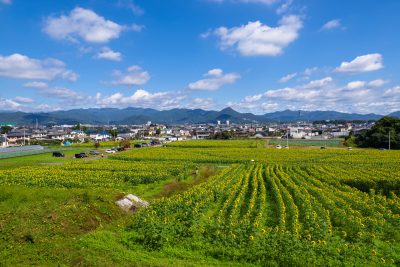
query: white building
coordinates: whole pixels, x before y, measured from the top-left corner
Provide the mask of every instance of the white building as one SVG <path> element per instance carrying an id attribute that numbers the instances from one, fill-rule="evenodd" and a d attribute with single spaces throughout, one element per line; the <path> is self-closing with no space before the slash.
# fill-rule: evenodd
<path id="1" fill-rule="evenodd" d="M 94 134 L 90 134 L 90 138 L 96 141 L 105 141 L 111 139 L 111 137 L 110 133 L 109 133 L 105 131 L 102 132 L 101 132 Z"/>
<path id="2" fill-rule="evenodd" d="M 0 136 L 0 147 L 7 147 L 8 145 L 7 140 L 5 136 Z"/>

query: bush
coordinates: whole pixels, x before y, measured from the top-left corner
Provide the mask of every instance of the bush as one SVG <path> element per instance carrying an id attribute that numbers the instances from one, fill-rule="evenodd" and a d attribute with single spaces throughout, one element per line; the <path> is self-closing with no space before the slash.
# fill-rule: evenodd
<path id="1" fill-rule="evenodd" d="M 124 148 L 127 149 L 125 148 L 130 148 L 131 146 L 131 144 L 129 140 L 122 140 L 121 142 L 120 140 L 119 146 Z"/>

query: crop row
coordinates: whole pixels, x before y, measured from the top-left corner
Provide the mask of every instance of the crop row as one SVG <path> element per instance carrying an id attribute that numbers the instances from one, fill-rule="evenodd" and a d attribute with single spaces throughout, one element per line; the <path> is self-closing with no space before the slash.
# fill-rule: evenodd
<path id="1" fill-rule="evenodd" d="M 127 187 L 139 184 L 147 184 L 180 176 L 189 169 L 193 169 L 194 166 L 161 162 L 135 162 L 107 160 L 74 163 L 68 163 L 61 165 L 37 166 L 30 166 L 13 169 L 0 170 L 0 185 L 17 185 L 47 187 L 82 188 L 87 187 L 120 188 Z"/>
<path id="2" fill-rule="evenodd" d="M 251 248 L 261 247 L 270 242 L 280 240 L 288 247 L 281 247 L 282 251 L 291 250 L 291 246 L 302 246 L 303 252 L 310 248 L 314 251 L 319 251 L 345 262 L 353 260 L 359 264 L 387 262 L 400 263 L 400 236 L 396 233 L 400 226 L 400 199 L 393 191 L 387 196 L 375 193 L 373 189 L 366 193 L 342 183 L 340 179 L 335 179 L 336 173 L 340 172 L 340 168 L 331 167 L 328 171 L 325 167 L 312 165 L 307 167 L 258 164 L 240 164 L 226 170 L 203 184 L 174 197 L 156 201 L 149 209 L 141 211 L 135 218 L 132 227 L 133 231 L 129 232 L 130 242 L 142 245 L 149 249 L 161 249 L 172 244 L 176 246 L 193 247 L 209 255 L 234 259 L 244 259 L 256 262 L 265 257 L 265 261 L 275 253 L 263 254 L 260 258 L 253 255 Z M 355 171 L 362 172 L 362 167 Z"/>

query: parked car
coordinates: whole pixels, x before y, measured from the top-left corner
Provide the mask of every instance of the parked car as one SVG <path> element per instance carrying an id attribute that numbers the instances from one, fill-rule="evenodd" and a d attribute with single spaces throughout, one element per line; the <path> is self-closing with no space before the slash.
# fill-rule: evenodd
<path id="1" fill-rule="evenodd" d="M 352 147 L 348 147 L 347 150 L 353 150 L 353 148 Z"/>
<path id="2" fill-rule="evenodd" d="M 384 148 L 380 148 L 377 150 L 387 150 Z"/>
<path id="3" fill-rule="evenodd" d="M 116 151 L 112 149 L 106 149 L 105 152 L 109 154 L 113 154 L 117 152 Z"/>
<path id="4" fill-rule="evenodd" d="M 84 152 L 79 153 L 75 154 L 75 158 L 84 158 L 89 156 Z"/>
<path id="5" fill-rule="evenodd" d="M 52 156 L 55 157 L 64 157 L 65 156 L 62 152 L 56 151 L 57 152 L 53 152 Z"/>
<path id="6" fill-rule="evenodd" d="M 92 155 L 99 155 L 101 154 L 97 151 L 90 151 L 89 154 Z"/>
<path id="7" fill-rule="evenodd" d="M 325 146 L 321 146 L 321 149 L 326 149 L 326 147 Z"/>
<path id="8" fill-rule="evenodd" d="M 284 147 L 285 149 L 289 149 L 289 146 L 285 145 Z"/>
<path id="9" fill-rule="evenodd" d="M 142 146 L 142 144 L 136 144 L 135 143 L 134 148 L 141 148 Z"/>
<path id="10" fill-rule="evenodd" d="M 280 145 L 278 145 L 274 148 L 281 149 L 283 147 Z"/>
<path id="11" fill-rule="evenodd" d="M 116 151 L 120 152 L 125 150 L 125 148 L 124 147 L 120 147 L 116 149 L 118 150 Z"/>

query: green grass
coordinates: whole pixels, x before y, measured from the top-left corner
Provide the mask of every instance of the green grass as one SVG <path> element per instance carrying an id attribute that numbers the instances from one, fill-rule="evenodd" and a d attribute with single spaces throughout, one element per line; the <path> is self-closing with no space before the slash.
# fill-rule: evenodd
<path id="1" fill-rule="evenodd" d="M 86 152 L 91 151 L 87 148 L 83 149 L 79 149 L 73 148 L 75 149 L 60 149 L 57 151 L 61 151 L 65 154 L 65 158 L 57 158 L 52 156 L 52 152 L 50 152 L 39 154 L 25 156 L 15 157 L 0 159 L 0 169 L 7 168 L 14 168 L 18 167 L 27 166 L 37 165 L 49 163 L 60 163 L 60 164 L 68 162 L 72 162 L 82 160 L 80 159 L 75 159 L 74 154 L 82 152 Z"/>
<path id="2" fill-rule="evenodd" d="M 8 187 L 2 186 L 0 190 L 0 230 L 1 234 L 0 251 L 0 256 L 7 266 L 26 265 L 33 262 L 40 265 L 61 263 L 73 258 L 76 251 L 74 245 L 80 236 L 128 216 L 114 205 L 115 198 L 121 192 L 112 190 L 48 189 L 44 188 Z"/>
<path id="3" fill-rule="evenodd" d="M 230 171 L 226 168 L 214 168 L 221 165 L 250 166 L 250 159 L 255 159 L 256 163 L 271 166 L 281 165 L 288 168 L 281 172 L 291 171 L 297 179 L 313 170 L 313 183 L 307 186 L 316 195 L 307 201 L 317 201 L 319 180 L 333 191 L 341 189 L 340 196 L 328 191 L 335 198 L 342 198 L 354 191 L 352 208 L 369 215 L 371 209 L 363 207 L 361 199 L 369 199 L 368 191 L 375 188 L 377 201 L 385 202 L 386 195 L 391 195 L 383 189 L 399 192 L 399 171 L 400 157 L 398 151 L 357 150 L 349 151 L 343 148 L 321 150 L 307 147 L 285 150 L 264 147 L 266 141 L 250 140 L 234 141 L 175 142 L 171 147 L 145 148 L 118 153 L 113 157 L 96 160 L 73 159 L 73 153 L 95 150 L 91 147 L 71 147 L 65 150 L 66 158 L 53 158 L 51 154 L 34 155 L 0 160 L 0 266 L 24 266 L 28 265 L 49 266 L 239 266 L 266 265 L 277 266 L 289 263 L 281 260 L 299 258 L 303 263 L 310 259 L 329 259 L 324 262 L 343 263 L 348 255 L 343 254 L 337 258 L 328 258 L 336 254 L 336 247 L 343 250 L 344 239 L 331 240 L 335 246 L 318 250 L 315 246 L 283 235 L 269 236 L 264 243 L 258 241 L 248 246 L 248 238 L 240 239 L 245 243 L 237 244 L 240 249 L 234 247 L 228 239 L 203 239 L 217 232 L 209 224 L 209 217 L 219 213 L 220 205 L 227 199 L 235 196 L 234 191 L 223 191 L 211 185 L 216 173 Z M 110 183 L 111 177 L 99 174 L 110 172 L 110 176 L 124 174 L 134 176 L 148 172 L 150 176 L 159 176 L 180 165 L 179 173 L 146 184 L 120 183 Z M 115 204 L 115 200 L 128 193 L 132 193 L 151 202 L 151 208 L 131 215 L 121 211 Z M 355 244 L 363 250 L 356 255 L 370 258 L 370 248 L 376 248 L 380 258 L 397 252 L 399 246 L 392 246 L 392 251 L 385 251 L 389 246 L 377 238 L 373 244 L 364 245 L 363 240 Z M 79 188 L 79 183 L 69 188 L 55 182 L 60 169 L 80 174 L 85 188 Z M 157 240 L 157 234 L 166 238 L 160 250 L 149 249 L 146 245 L 136 241 L 147 236 L 152 240 Z M 267 199 L 270 203 L 265 208 L 267 218 L 276 217 L 272 191 L 267 183 Z M 208 209 L 199 209 L 203 214 L 192 221 L 192 203 L 209 201 Z M 19 184 L 10 186 L 3 184 L 2 171 L 9 174 L 14 173 Z M 43 173 L 43 183 L 34 186 L 29 180 L 33 173 Z M 186 233 L 195 233 L 194 237 L 179 237 L 181 227 L 190 229 Z M 97 169 L 100 179 L 94 184 L 88 183 Z M 217 202 L 213 202 L 204 186 L 211 192 L 217 192 Z M 258 262 L 255 255 L 276 260 L 268 262 Z M 189 194 L 198 193 L 200 197 L 188 203 Z M 399 206 L 381 207 L 392 211 L 394 215 Z M 379 233 L 387 222 L 381 222 L 375 230 Z M 199 176 L 193 175 L 195 165 L 200 167 Z M 271 227 L 279 221 L 275 219 L 265 222 Z M 387 214 L 382 215 L 393 224 L 397 223 Z M 229 178 L 234 180 L 244 176 L 237 173 Z M 399 236 L 394 230 L 390 238 L 398 240 Z M 146 218 L 153 218 L 154 222 L 139 223 Z M 244 200 L 251 197 L 250 191 L 242 195 Z M 174 218 L 163 228 L 165 218 Z M 222 220 L 221 231 L 229 229 Z M 248 204 L 244 204 L 237 212 L 245 211 Z M 320 173 L 333 173 L 327 178 L 322 177 Z M 201 234 L 203 229 L 213 229 L 209 233 Z M 380 265 L 379 259 L 370 264 Z M 373 220 L 368 220 L 371 226 L 375 227 Z M 260 198 L 255 198 L 255 209 Z M 336 202 L 323 202 L 328 206 Z M 336 205 L 349 204 L 342 201 Z M 153 215 L 152 210 L 161 212 Z M 237 193 L 243 188 L 239 185 Z M 240 231 L 239 225 L 234 231 Z M 143 165 L 144 173 L 139 167 Z M 378 214 L 370 214 L 375 218 Z"/>
<path id="4" fill-rule="evenodd" d="M 323 146 L 330 147 L 339 147 L 343 146 L 342 144 L 343 140 L 338 139 L 330 140 L 314 140 L 290 139 L 288 140 L 289 146 L 315 146 L 319 147 Z M 274 145 L 278 145 L 285 146 L 288 142 L 284 139 L 279 140 L 275 139 L 271 139 L 270 141 L 269 139 L 269 144 Z"/>

